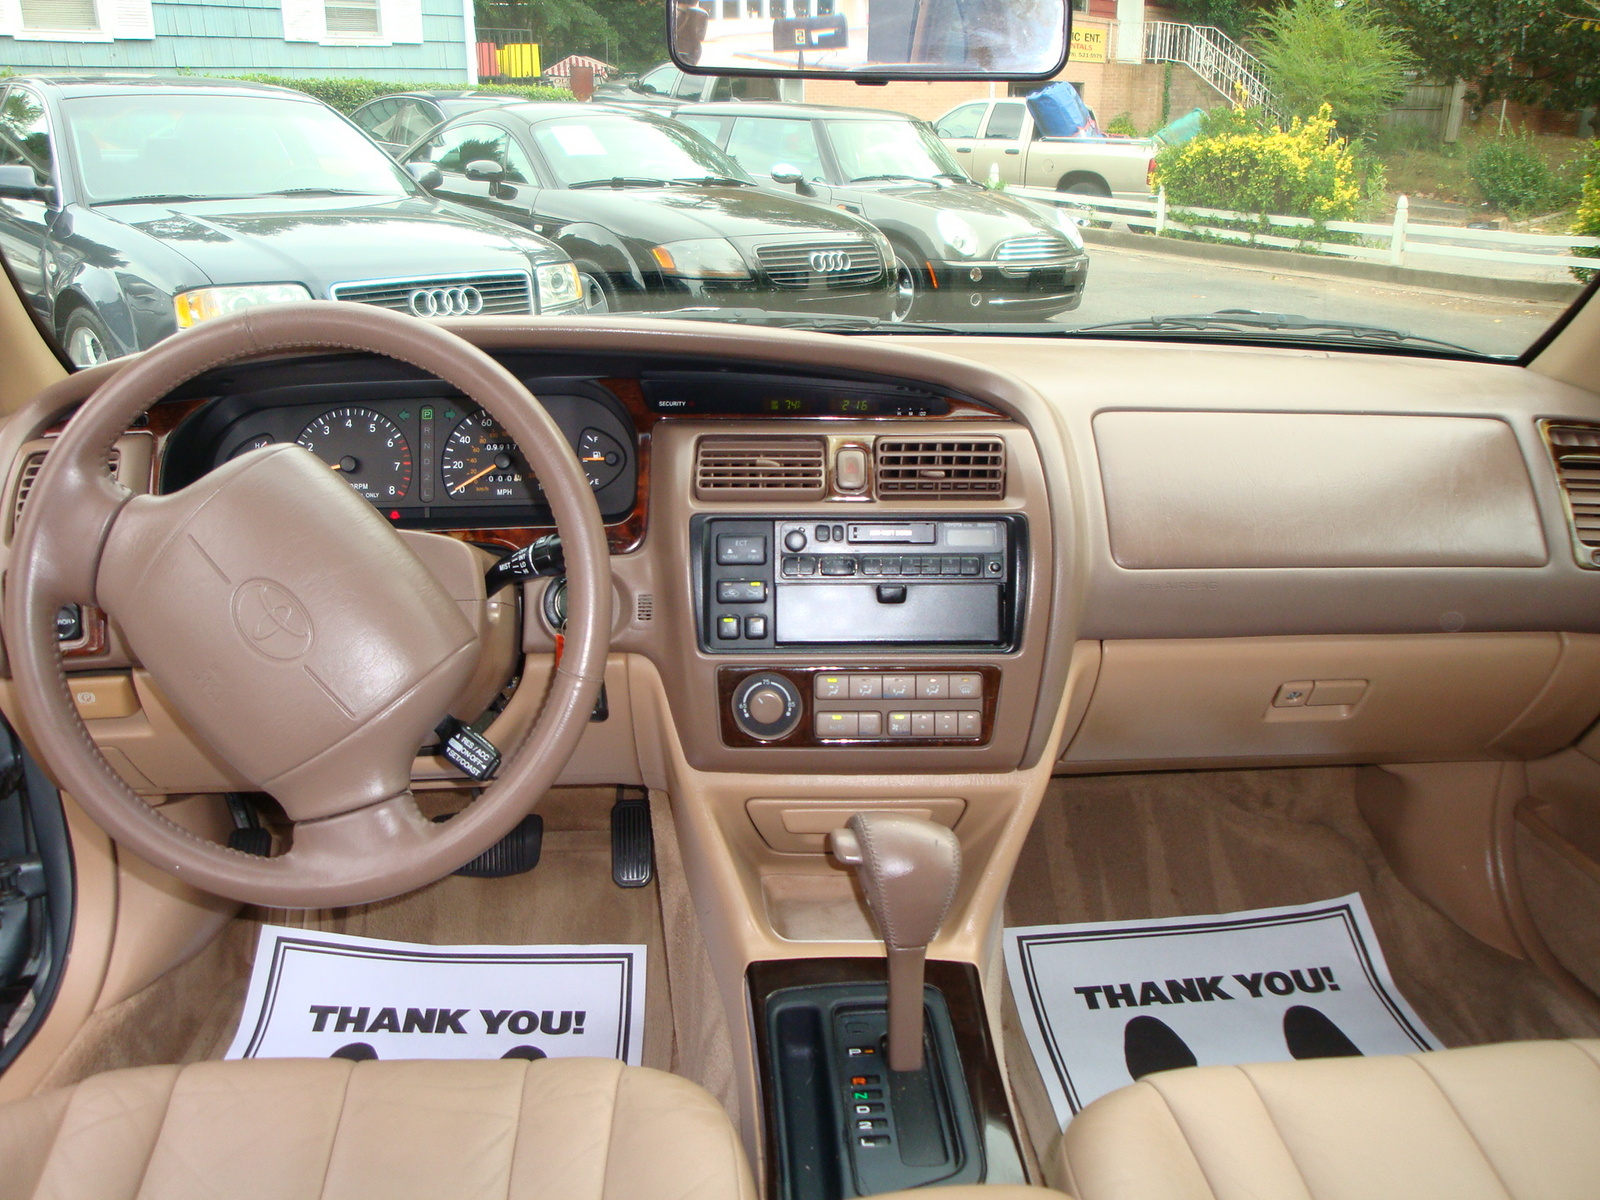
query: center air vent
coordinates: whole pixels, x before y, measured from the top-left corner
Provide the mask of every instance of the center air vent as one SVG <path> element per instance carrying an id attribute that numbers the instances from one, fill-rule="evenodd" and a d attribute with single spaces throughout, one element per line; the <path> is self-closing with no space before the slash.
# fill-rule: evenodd
<path id="1" fill-rule="evenodd" d="M 1574 541 L 1575 554 L 1582 565 L 1591 567 L 1600 566 L 1595 554 L 1600 551 L 1600 425 L 1557 424 L 1546 422 L 1544 432 L 1567 505 L 1569 525 Z"/>
<path id="2" fill-rule="evenodd" d="M 13 536 L 25 504 L 30 494 L 46 456 L 46 450 L 36 450 L 27 455 L 20 470 L 11 506 L 11 529 Z M 116 477 L 120 464 L 120 450 L 114 447 L 110 453 L 108 463 L 111 474 Z"/>
<path id="3" fill-rule="evenodd" d="M 804 500 L 821 498 L 824 493 L 824 442 L 817 438 L 759 438 L 705 437 L 698 442 L 695 477 L 696 497 L 703 500 Z"/>
<path id="4" fill-rule="evenodd" d="M 918 439 L 878 438 L 875 444 L 875 461 L 878 496 L 894 496 L 908 499 L 993 498 L 1005 496 L 1005 447 L 1001 438 L 987 437 L 956 439 Z"/>

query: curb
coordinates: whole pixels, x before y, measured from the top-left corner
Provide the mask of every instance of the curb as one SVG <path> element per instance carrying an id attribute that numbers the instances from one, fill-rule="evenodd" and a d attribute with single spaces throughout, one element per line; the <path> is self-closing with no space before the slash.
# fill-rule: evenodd
<path id="1" fill-rule="evenodd" d="M 1256 247 L 1226 245 L 1083 227 L 1079 232 L 1087 244 L 1265 268 L 1287 273 L 1373 281 L 1455 292 L 1531 301 L 1572 302 L 1584 289 L 1583 284 L 1489 278 Z"/>

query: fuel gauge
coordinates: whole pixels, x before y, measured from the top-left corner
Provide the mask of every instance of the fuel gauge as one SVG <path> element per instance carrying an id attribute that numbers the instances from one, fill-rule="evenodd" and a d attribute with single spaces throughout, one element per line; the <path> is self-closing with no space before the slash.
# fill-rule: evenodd
<path id="1" fill-rule="evenodd" d="M 625 454 L 622 446 L 616 439 L 597 429 L 591 427 L 585 429 L 580 437 L 577 448 L 578 457 L 591 487 L 597 491 L 616 479 L 625 464 Z"/>

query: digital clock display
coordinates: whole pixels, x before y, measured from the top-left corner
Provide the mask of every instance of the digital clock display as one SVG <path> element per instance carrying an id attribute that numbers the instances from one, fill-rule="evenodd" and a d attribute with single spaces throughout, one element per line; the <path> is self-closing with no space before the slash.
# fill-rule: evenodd
<path id="1" fill-rule="evenodd" d="M 812 384 L 777 378 L 725 381 L 656 378 L 642 381 L 650 408 L 663 415 L 763 415 L 797 417 L 851 417 L 866 418 L 943 416 L 949 412 L 948 402 L 938 397 L 904 388 L 868 385 Z"/>

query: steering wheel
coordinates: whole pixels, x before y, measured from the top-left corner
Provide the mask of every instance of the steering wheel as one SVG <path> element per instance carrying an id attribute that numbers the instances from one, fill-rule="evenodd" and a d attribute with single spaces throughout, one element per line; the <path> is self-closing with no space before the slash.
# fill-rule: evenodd
<path id="1" fill-rule="evenodd" d="M 441 328 L 376 308 L 336 301 L 248 309 L 173 337 L 135 360 L 84 402 L 51 448 L 18 524 L 5 592 L 4 627 L 22 717 L 33 745 L 64 789 L 117 841 L 157 867 L 218 895 L 269 907 L 327 907 L 375 901 L 441 879 L 503 838 L 550 787 L 576 747 L 599 692 L 609 638 L 609 559 L 601 518 L 583 472 L 559 427 L 516 378 L 480 350 Z M 569 605 L 564 651 L 542 713 L 493 782 L 463 813 L 439 825 L 422 816 L 410 791 L 413 757 L 474 671 L 479 649 L 477 634 L 450 595 L 374 508 L 317 458 L 297 445 L 274 444 L 240 456 L 172 495 L 133 495 L 108 473 L 108 452 L 132 420 L 179 385 L 223 364 L 272 355 L 329 351 L 375 353 L 424 369 L 487 410 L 519 445 L 544 489 L 565 549 Z M 73 704 L 54 632 L 55 613 L 65 603 L 96 603 L 114 617 L 133 652 L 181 715 L 237 773 L 277 799 L 293 824 L 291 849 L 276 857 L 258 858 L 203 839 L 182 828 L 132 791 L 101 755 Z"/>

